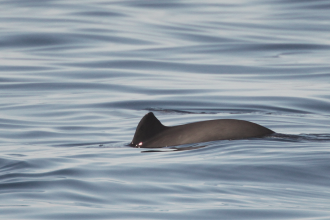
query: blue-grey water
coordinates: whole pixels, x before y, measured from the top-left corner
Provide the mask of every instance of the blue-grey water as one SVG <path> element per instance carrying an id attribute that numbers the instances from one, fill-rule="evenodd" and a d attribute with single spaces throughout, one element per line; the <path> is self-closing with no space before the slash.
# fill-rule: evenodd
<path id="1" fill-rule="evenodd" d="M 237 0 L 233 1 L 215 0 L 195 1 L 101 0 L 66 1 L 60 0 L 0 0 L 0 219 L 252 219 L 319 220 L 330 219 L 330 2 L 326 0 L 309 1 L 289 0 Z M 162 149 L 145 149 L 128 147 L 138 122 L 150 110 L 165 124 L 169 126 L 204 120 L 228 118 L 247 120 L 266 126 L 280 134 L 264 138 L 229 141 L 216 141 Z"/>

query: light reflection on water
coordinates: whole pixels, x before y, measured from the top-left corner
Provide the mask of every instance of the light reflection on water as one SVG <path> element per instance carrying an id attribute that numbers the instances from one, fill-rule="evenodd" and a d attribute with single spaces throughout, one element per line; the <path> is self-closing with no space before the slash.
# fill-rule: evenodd
<path id="1" fill-rule="evenodd" d="M 105 0 L 76 2 L 27 0 L 29 1 L 1 1 L 0 33 L 0 216 L 6 219 L 104 219 L 115 218 L 138 219 L 220 219 L 286 219 L 329 219 L 329 108 L 329 17 L 327 1 L 302 2 L 298 1 L 235 1 L 230 3 L 210 0 L 202 3 L 195 1 L 111 1 Z M 164 124 L 170 126 L 203 120 L 231 118 L 253 121 L 265 126 L 281 134 L 261 139 L 210 142 L 164 149 L 138 149 L 128 147 L 139 120 L 149 111 L 153 111 Z"/>

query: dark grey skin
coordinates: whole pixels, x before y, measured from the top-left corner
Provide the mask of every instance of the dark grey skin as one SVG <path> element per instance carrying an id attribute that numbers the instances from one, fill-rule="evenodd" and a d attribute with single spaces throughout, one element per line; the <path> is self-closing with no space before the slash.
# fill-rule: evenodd
<path id="1" fill-rule="evenodd" d="M 230 140 L 243 139 L 266 136 L 274 133 L 274 131 L 260 125 L 250 122 L 241 120 L 229 119 L 224 119 L 204 121 L 169 127 L 165 126 L 156 118 L 152 112 L 148 112 L 141 120 L 138 125 L 134 136 L 130 146 L 145 148 L 157 148 L 187 144 L 212 141 L 221 140 Z"/>

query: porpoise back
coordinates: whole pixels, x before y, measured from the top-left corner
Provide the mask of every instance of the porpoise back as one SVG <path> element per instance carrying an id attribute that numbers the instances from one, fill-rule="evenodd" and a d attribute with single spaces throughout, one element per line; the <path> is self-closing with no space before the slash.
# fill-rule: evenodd
<path id="1" fill-rule="evenodd" d="M 149 148 L 157 148 L 187 144 L 220 140 L 230 140 L 243 139 L 257 137 L 262 137 L 274 133 L 274 131 L 260 125 L 248 121 L 232 119 L 223 119 L 204 121 L 169 127 L 165 126 L 156 118 L 152 112 L 150 112 L 144 116 L 139 123 L 132 141 L 130 145 L 134 147 Z"/>

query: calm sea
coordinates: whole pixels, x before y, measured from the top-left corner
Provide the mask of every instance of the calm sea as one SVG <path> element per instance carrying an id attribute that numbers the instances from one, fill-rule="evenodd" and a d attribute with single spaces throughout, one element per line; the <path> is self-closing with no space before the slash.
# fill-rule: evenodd
<path id="1" fill-rule="evenodd" d="M 0 0 L 0 219 L 227 219 L 244 220 L 248 219 L 321 220 L 330 219 L 330 2 L 326 0 L 309 1 L 295 0 L 208 0 L 202 1 L 186 0 Z M 228 118 L 247 120 L 266 126 L 280 134 L 268 138 L 228 141 L 218 141 L 160 149 L 141 149 L 128 147 L 138 122 L 151 110 L 165 125 L 169 126 L 204 120 Z M 182 150 L 185 146 L 192 150 Z"/>

